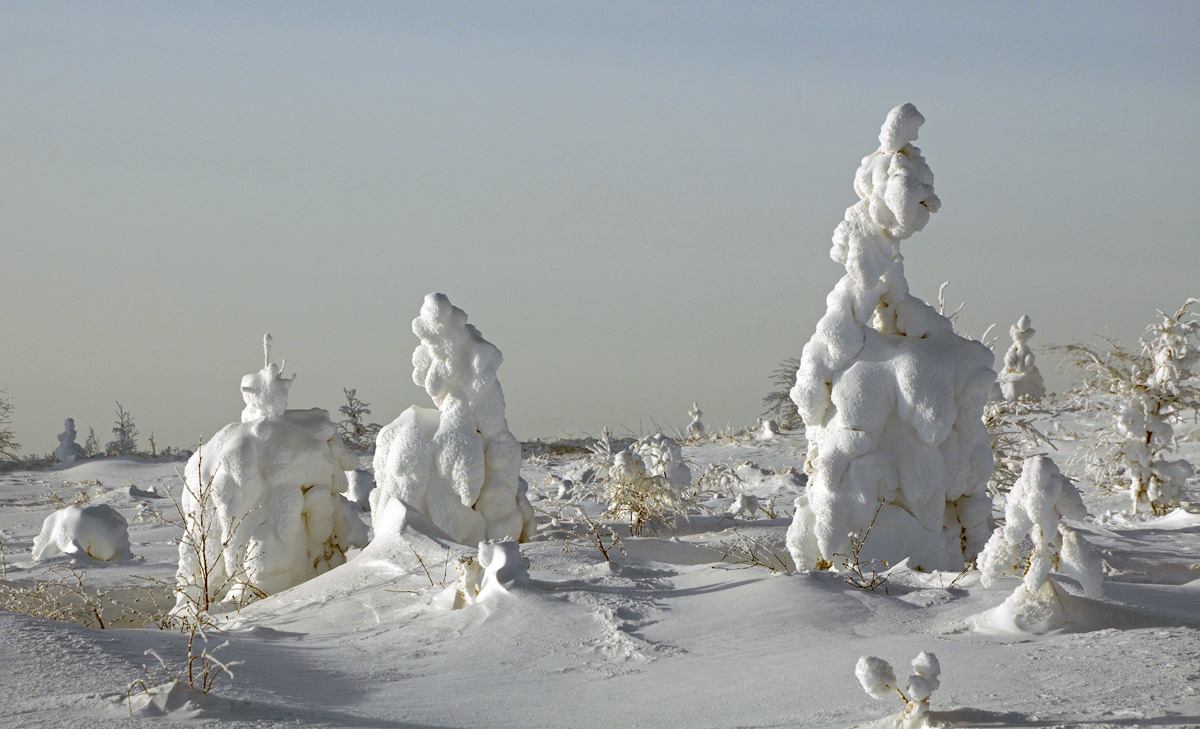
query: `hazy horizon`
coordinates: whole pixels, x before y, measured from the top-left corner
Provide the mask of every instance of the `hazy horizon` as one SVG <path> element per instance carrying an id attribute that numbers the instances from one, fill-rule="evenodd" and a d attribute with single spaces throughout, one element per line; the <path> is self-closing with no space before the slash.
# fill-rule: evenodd
<path id="1" fill-rule="evenodd" d="M 744 4 L 722 3 L 205 4 L 0 2 L 0 136 L 0 232 L 5 264 L 0 382 L 15 406 L 13 426 L 24 455 L 51 452 L 66 417 L 107 443 L 118 400 L 161 446 L 192 447 L 240 414 L 239 378 L 261 367 L 264 332 L 296 379 L 290 407 L 338 409 L 344 387 L 356 388 L 381 424 L 429 398 L 411 382 L 412 321 L 428 292 L 443 291 L 506 356 L 500 371 L 511 429 L 520 438 L 686 424 L 688 407 L 698 400 L 710 427 L 752 425 L 778 363 L 801 353 L 843 268 L 828 258 L 830 235 L 855 196 L 852 176 L 891 107 L 912 101 L 927 119 L 918 142 L 936 177 L 942 210 L 903 247 L 911 290 L 931 302 L 945 280 L 950 309 L 966 302 L 958 326 L 977 337 L 994 321 L 1001 353 L 1011 324 L 1027 312 L 1037 330 L 1034 349 L 1106 333 L 1131 344 L 1156 315 L 1200 294 L 1200 217 L 1189 182 L 1200 165 L 1200 6 L 1191 3 L 919 4 Z M 1041 359 L 1051 390 L 1064 384 L 1050 357 Z"/>

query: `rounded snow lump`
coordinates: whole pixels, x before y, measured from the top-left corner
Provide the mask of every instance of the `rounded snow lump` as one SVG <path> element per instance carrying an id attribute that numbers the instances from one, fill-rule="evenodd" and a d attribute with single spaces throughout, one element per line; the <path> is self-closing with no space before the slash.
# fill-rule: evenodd
<path id="1" fill-rule="evenodd" d="M 86 554 L 96 560 L 111 561 L 131 558 L 127 521 L 119 512 L 110 506 L 102 504 L 80 506 L 76 505 L 66 507 L 48 516 L 44 521 L 41 531 L 33 541 L 32 556 L 35 561 L 52 558 L 61 554 L 72 555 Z"/>

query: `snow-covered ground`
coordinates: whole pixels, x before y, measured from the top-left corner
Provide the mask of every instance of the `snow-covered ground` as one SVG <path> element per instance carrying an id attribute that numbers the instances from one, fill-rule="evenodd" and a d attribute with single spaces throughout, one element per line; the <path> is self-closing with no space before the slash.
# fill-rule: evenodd
<path id="1" fill-rule="evenodd" d="M 1128 516 L 1128 498 L 1079 483 L 1090 516 L 1079 530 L 1106 560 L 1104 598 L 1085 599 L 1075 583 L 1056 577 L 1069 593 L 1069 628 L 1047 635 L 985 631 L 974 618 L 1004 602 L 1019 582 L 1015 576 L 983 588 L 978 573 L 919 573 L 898 569 L 874 591 L 851 586 L 836 572 L 796 573 L 738 562 L 748 544 L 769 566 L 791 566 L 785 540 L 806 446 L 801 434 L 788 432 L 763 442 L 753 434 L 692 440 L 682 449 L 696 479 L 709 488 L 704 507 L 688 521 L 633 536 L 614 522 L 625 552 L 610 550 L 611 563 L 589 542 L 574 503 L 594 519 L 601 509 L 581 483 L 592 455 L 576 440 L 526 443 L 521 472 L 538 515 L 539 535 L 521 547 L 531 579 L 462 609 L 448 609 L 447 592 L 459 579 L 454 559 L 475 550 L 449 543 L 418 519 L 313 580 L 230 613 L 208 644 L 223 661 L 240 662 L 202 698 L 160 696 L 149 706 L 139 684 L 128 703 L 129 683 L 149 675 L 164 680 L 154 649 L 174 671 L 186 661 L 188 636 L 152 626 L 99 629 L 0 610 L 0 727 L 154 726 L 156 711 L 194 726 L 470 727 L 845 727 L 870 725 L 903 709 L 898 696 L 876 702 L 864 692 L 854 674 L 860 655 L 880 656 L 902 671 L 922 650 L 937 654 L 941 686 L 930 699 L 930 721 L 956 727 L 1200 727 L 1200 514 L 1182 508 L 1162 517 Z M 48 567 L 85 572 L 84 583 L 149 616 L 156 602 L 169 609 L 180 530 L 161 519 L 174 517 L 167 490 L 178 494 L 183 463 L 110 457 L 55 470 L 0 473 L 0 522 L 9 588 L 51 578 Z M 133 559 L 107 563 L 68 555 L 34 563 L 29 551 L 45 517 L 81 498 L 115 507 L 128 521 Z M 1069 473 L 1067 451 L 1091 439 L 1104 421 L 1086 412 L 1041 414 L 1043 432 L 1057 434 L 1055 460 Z M 743 491 L 776 512 L 736 518 L 722 515 Z M 1200 441 L 1184 437 L 1183 456 L 1200 461 Z"/>

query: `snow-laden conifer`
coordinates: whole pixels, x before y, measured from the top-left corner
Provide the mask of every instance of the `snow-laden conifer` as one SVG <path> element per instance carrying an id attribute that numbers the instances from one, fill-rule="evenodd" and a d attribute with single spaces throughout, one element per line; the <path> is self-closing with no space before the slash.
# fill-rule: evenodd
<path id="1" fill-rule="evenodd" d="M 850 536 L 877 520 L 862 556 L 895 561 L 908 557 L 915 568 L 958 570 L 981 549 L 990 531 L 986 485 L 993 463 L 982 413 L 995 373 L 991 370 L 992 354 L 983 344 L 956 335 L 950 321 L 908 291 L 899 244 L 923 227 L 941 204 L 933 189 L 933 174 L 913 142 L 924 119 L 910 103 L 892 109 L 880 132 L 880 149 L 864 158 L 853 183 L 860 201 L 849 208 L 834 234 L 831 255 L 847 272 L 827 298 L 827 310 L 804 349 L 791 395 L 805 423 L 809 447 L 805 468 L 810 478 L 807 494 L 799 497 L 787 544 L 799 569 L 827 566 L 849 548 Z"/>

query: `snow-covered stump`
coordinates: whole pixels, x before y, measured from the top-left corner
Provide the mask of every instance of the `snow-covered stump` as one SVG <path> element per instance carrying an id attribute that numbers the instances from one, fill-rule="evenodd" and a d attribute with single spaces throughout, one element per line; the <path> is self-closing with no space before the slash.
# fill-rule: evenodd
<path id="1" fill-rule="evenodd" d="M 1028 343 L 1036 331 L 1032 327 L 1029 315 L 1024 315 L 1010 329 L 1012 344 L 1004 355 L 1004 367 L 998 375 L 994 386 L 992 399 L 1009 401 L 1026 400 L 1039 400 L 1045 397 L 1045 389 L 1042 376 L 1035 363 L 1035 356 Z"/>
<path id="2" fill-rule="evenodd" d="M 422 514 L 460 543 L 508 539 L 525 541 L 535 533 L 536 521 L 520 480 L 521 446 L 506 425 L 504 396 L 495 372 L 503 360 L 500 350 L 484 339 L 475 327 L 467 323 L 467 315 L 440 293 L 427 294 L 419 316 L 413 320 L 412 329 L 421 340 L 412 357 L 414 383 L 424 386 L 437 408 L 411 407 L 379 432 L 373 464 L 377 486 L 371 497 L 372 515 L 381 513 L 389 500 L 398 499 Z M 374 524 L 377 536 L 384 526 L 376 519 Z"/>
<path id="3" fill-rule="evenodd" d="M 689 437 L 699 437 L 703 436 L 706 430 L 704 423 L 702 421 L 703 413 L 696 402 L 693 402 L 692 408 L 689 412 L 689 416 L 691 417 L 691 421 L 687 427 L 686 432 Z"/>
<path id="4" fill-rule="evenodd" d="M 1074 530 L 1063 524 L 1064 518 L 1080 522 L 1087 517 L 1086 507 L 1071 481 L 1062 474 L 1052 459 L 1046 456 L 1034 456 L 1024 461 L 1021 475 L 1008 495 L 1004 526 L 996 529 L 978 558 L 982 584 L 991 588 L 1003 575 L 1017 575 L 1023 578 L 1020 586 L 991 617 L 991 622 L 1000 622 L 1028 632 L 1045 632 L 1063 626 L 1066 621 L 1066 613 L 1058 589 L 1048 577 L 1053 570 L 1079 581 L 1086 597 L 1102 596 L 1103 561 L 1098 552 Z"/>
<path id="5" fill-rule="evenodd" d="M 282 366 L 270 362 L 270 335 L 265 338 L 266 364 L 261 371 L 243 378 L 241 390 L 246 404 L 241 422 L 226 426 L 190 458 L 185 469 L 185 487 L 179 504 L 186 525 L 179 547 L 176 612 L 191 613 L 224 601 L 237 604 L 287 589 L 344 563 L 346 550 L 366 544 L 366 528 L 341 496 L 347 489 L 346 471 L 357 467 L 357 457 L 346 447 L 325 409 L 287 410 L 287 395 L 294 378 L 282 378 Z"/>
<path id="6" fill-rule="evenodd" d="M 797 509 L 787 543 L 798 569 L 824 568 L 849 549 L 851 534 L 863 532 L 879 512 L 862 557 L 896 562 L 909 557 L 911 566 L 929 570 L 958 570 L 981 549 L 990 532 L 990 502 L 985 489 L 993 464 L 988 435 L 981 418 L 995 374 L 991 368 L 993 355 L 983 344 L 957 335 L 950 321 L 908 291 L 899 243 L 921 229 L 941 204 L 933 190 L 933 174 L 913 142 L 924 119 L 910 103 L 892 109 L 880 133 L 880 149 L 864 158 L 853 183 L 861 201 L 849 208 L 834 235 L 831 256 L 848 271 L 827 298 L 827 310 L 804 350 L 791 396 L 805 423 L 809 447 L 805 468 L 809 476 L 808 492 L 797 499 Z"/>
<path id="7" fill-rule="evenodd" d="M 55 455 L 60 462 L 68 466 L 73 464 L 78 460 L 86 459 L 85 449 L 76 442 L 77 435 L 73 418 L 67 418 L 64 422 L 64 431 L 57 436 L 59 443 L 55 450 Z"/>
<path id="8" fill-rule="evenodd" d="M 128 522 L 116 509 L 104 504 L 68 506 L 53 513 L 44 520 L 42 528 L 33 541 L 32 558 L 36 561 L 46 560 L 60 555 L 75 556 L 85 555 L 100 561 L 116 561 L 132 558 L 128 533 Z"/>

